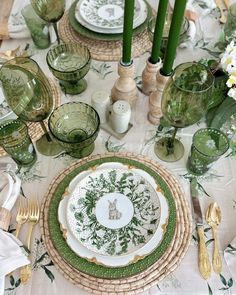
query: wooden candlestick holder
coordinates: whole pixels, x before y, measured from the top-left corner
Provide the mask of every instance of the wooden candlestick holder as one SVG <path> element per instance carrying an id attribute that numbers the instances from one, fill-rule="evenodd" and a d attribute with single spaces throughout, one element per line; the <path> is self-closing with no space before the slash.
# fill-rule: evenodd
<path id="1" fill-rule="evenodd" d="M 161 58 L 160 61 L 154 64 L 149 61 L 149 58 L 146 63 L 146 67 L 144 69 L 142 73 L 142 92 L 147 95 L 150 95 L 150 93 L 156 91 L 157 88 L 156 85 L 157 82 L 156 77 L 158 71 L 161 67 L 162 63 Z"/>
<path id="2" fill-rule="evenodd" d="M 160 118 L 162 117 L 161 104 L 161 100 L 163 91 L 167 82 L 170 77 L 171 76 L 165 76 L 161 74 L 160 70 L 158 70 L 156 77 L 156 87 L 157 87 L 156 91 L 152 92 L 149 97 L 149 109 L 148 118 L 151 123 L 155 125 L 158 125 L 160 122 Z"/>
<path id="3" fill-rule="evenodd" d="M 136 84 L 134 80 L 134 67 L 133 60 L 130 65 L 125 65 L 120 62 L 119 61 L 118 68 L 118 73 L 120 77 L 117 79 L 111 91 L 111 97 L 113 102 L 117 101 L 118 100 L 124 100 L 128 102 L 132 105 L 136 102 L 138 95 Z"/>

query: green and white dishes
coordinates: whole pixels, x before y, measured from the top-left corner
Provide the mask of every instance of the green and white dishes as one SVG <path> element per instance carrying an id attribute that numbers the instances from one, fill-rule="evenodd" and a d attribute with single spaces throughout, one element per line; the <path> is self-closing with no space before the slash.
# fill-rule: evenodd
<path id="1" fill-rule="evenodd" d="M 169 218 L 169 209 L 167 201 L 153 177 L 143 170 L 128 166 L 124 164 L 115 162 L 109 162 L 97 166 L 94 172 L 90 169 L 81 173 L 71 181 L 66 195 L 60 203 L 58 211 L 59 220 L 68 244 L 71 249 L 81 257 L 83 257 L 90 261 L 110 267 L 120 267 L 134 263 L 148 255 L 159 245 L 163 238 L 165 233 L 166 223 Z"/>
<path id="2" fill-rule="evenodd" d="M 13 112 L 9 106 L 6 101 L 3 93 L 2 88 L 0 88 L 0 122 L 1 122 L 8 119 L 15 119 L 16 117 L 16 116 Z"/>
<path id="3" fill-rule="evenodd" d="M 62 105 L 55 109 L 49 118 L 48 126 L 51 133 L 56 142 L 61 145 L 61 146 L 67 153 L 73 157 L 80 158 L 86 157 L 92 153 L 94 149 L 94 142 L 97 136 L 99 131 L 100 123 L 99 117 L 97 113 L 90 105 L 80 102 L 71 102 Z"/>
<path id="4" fill-rule="evenodd" d="M 57 38 L 58 45 L 60 43 L 60 39 L 58 34 L 57 25 L 57 21 L 60 20 L 64 13 L 65 7 L 65 0 L 31 0 L 31 3 L 33 8 L 40 18 L 41 18 L 47 22 L 51 22 L 53 25 Z"/>
<path id="5" fill-rule="evenodd" d="M 46 57 L 47 63 L 49 68 L 55 77 L 59 79 L 60 86 L 65 93 L 70 94 L 78 94 L 84 91 L 87 87 L 87 83 L 85 79 L 83 79 L 89 70 L 90 66 L 91 59 L 89 49 L 83 45 L 70 43 L 65 43 L 54 47 L 49 50 Z"/>
<path id="6" fill-rule="evenodd" d="M 36 47 L 43 49 L 50 47 L 50 43 L 49 24 L 39 17 L 35 12 L 32 6 L 32 5 L 29 4 L 23 8 L 21 12 L 24 18 L 26 24 L 30 32 L 33 41 Z"/>
<path id="7" fill-rule="evenodd" d="M 16 115 L 21 119 L 25 121 L 35 122 L 39 122 L 42 128 L 45 132 L 45 135 L 36 142 L 37 149 L 41 154 L 48 155 L 57 155 L 59 150 L 57 146 L 51 139 L 43 122 L 49 115 L 53 108 L 53 94 L 48 80 L 36 62 L 29 58 L 21 57 L 17 57 L 4 63 L 0 70 L 0 80 L 5 98 L 8 104 Z"/>
<path id="8" fill-rule="evenodd" d="M 155 154 L 162 160 L 168 162 L 173 162 L 178 160 L 184 155 L 184 148 L 181 142 L 175 138 L 177 129 L 189 126 L 199 121 L 207 111 L 209 102 L 211 102 L 210 96 L 211 96 L 214 83 L 214 77 L 210 70 L 202 64 L 194 62 L 189 62 L 178 65 L 167 82 L 162 95 L 161 106 L 162 112 L 165 119 L 169 124 L 175 128 L 172 137 L 165 137 L 156 142 L 155 147 Z"/>
<path id="9" fill-rule="evenodd" d="M 204 128 L 199 130 L 194 134 L 191 148 L 191 152 L 187 163 L 187 167 L 190 172 L 197 175 L 201 175 L 205 173 L 210 169 L 214 162 L 218 160 L 229 148 L 229 142 L 227 137 L 224 133 L 217 129 L 211 128 Z"/>
<path id="10" fill-rule="evenodd" d="M 35 150 L 32 142 L 28 134 L 28 129 L 26 124 L 18 119 L 16 120 L 8 120 L 0 124 L 0 144 L 3 148 L 12 158 L 18 165 L 20 167 L 30 167 L 36 162 L 37 158 Z"/>
<path id="11" fill-rule="evenodd" d="M 95 1 L 87 0 L 81 0 L 76 4 L 75 13 L 75 17 L 78 22 L 85 27 L 92 31 L 100 33 L 109 34 L 123 33 L 124 2 L 125 1 L 119 0 L 114 1 L 110 0 Z M 135 28 L 139 26 L 146 20 L 148 12 L 146 3 L 142 0 L 136 0 L 135 7 L 134 18 L 134 22 L 133 27 Z"/>

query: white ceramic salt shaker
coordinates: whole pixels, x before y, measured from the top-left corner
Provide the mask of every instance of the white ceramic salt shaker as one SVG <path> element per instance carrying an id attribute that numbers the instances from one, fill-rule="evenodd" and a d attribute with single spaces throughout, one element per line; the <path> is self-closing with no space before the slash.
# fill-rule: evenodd
<path id="1" fill-rule="evenodd" d="M 131 109 L 130 104 L 126 101 L 122 100 L 118 100 L 112 105 L 110 118 L 111 126 L 114 131 L 118 133 L 123 133 L 127 131 L 129 124 L 131 116 Z"/>
<path id="2" fill-rule="evenodd" d="M 102 124 L 107 122 L 110 105 L 110 94 L 107 92 L 102 90 L 98 90 L 92 94 L 91 101 L 91 103 L 95 110 L 97 111 L 100 118 L 100 123 Z"/>

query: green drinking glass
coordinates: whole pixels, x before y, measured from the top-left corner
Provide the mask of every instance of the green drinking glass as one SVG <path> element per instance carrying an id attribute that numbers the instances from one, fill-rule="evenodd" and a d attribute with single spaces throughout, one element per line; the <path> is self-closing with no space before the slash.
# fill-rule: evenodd
<path id="1" fill-rule="evenodd" d="M 36 62 L 29 58 L 17 57 L 4 63 L 0 70 L 0 79 L 6 101 L 16 115 L 21 119 L 25 121 L 35 122 L 39 122 L 46 135 L 37 141 L 36 145 L 39 152 L 45 155 L 54 155 L 59 154 L 60 150 L 56 143 L 52 141 L 43 122 L 49 115 L 52 111 L 53 107 L 53 94 L 48 80 Z"/>
<path id="2" fill-rule="evenodd" d="M 192 174 L 197 175 L 201 175 L 205 173 L 210 169 L 214 162 L 218 160 L 229 148 L 229 142 L 227 137 L 224 133 L 217 129 L 211 128 L 204 128 L 199 130 L 194 134 L 191 148 L 191 152 L 187 164 L 187 168 Z"/>
<path id="3" fill-rule="evenodd" d="M 37 15 L 32 7 L 33 6 L 29 4 L 23 8 L 21 12 L 24 18 L 26 24 L 30 32 L 33 41 L 36 47 L 43 49 L 48 48 L 50 45 L 50 37 L 49 32 L 48 23 L 43 20 Z"/>
<path id="4" fill-rule="evenodd" d="M 65 0 L 31 0 L 31 4 L 35 11 L 38 15 L 39 17 L 48 22 L 52 23 L 56 34 L 58 44 L 60 44 L 60 40 L 57 28 L 57 21 L 60 20 L 64 13 L 65 9 Z"/>
<path id="5" fill-rule="evenodd" d="M 61 87 L 64 92 L 68 94 L 78 94 L 84 91 L 87 87 L 87 83 L 84 77 L 87 73 L 89 71 L 91 59 L 90 53 L 87 47 L 79 44 L 65 43 L 66 44 L 61 44 L 50 49 L 47 54 L 46 59 L 49 68 L 53 74 L 59 81 Z"/>
<path id="6" fill-rule="evenodd" d="M 236 3 L 232 5 L 231 5 L 229 9 L 229 11 L 227 16 L 227 20 L 224 26 L 224 32 L 226 41 L 229 42 L 233 40 L 235 41 L 236 39 Z"/>
<path id="7" fill-rule="evenodd" d="M 94 108 L 89 105 L 85 103 L 79 102 L 71 102 L 62 105 L 55 109 L 49 118 L 49 129 L 51 133 L 54 138 L 70 156 L 78 158 L 82 158 L 88 156 L 93 152 L 94 148 L 94 142 L 97 136 L 99 131 L 100 123 L 99 117 L 97 113 Z"/>
<path id="8" fill-rule="evenodd" d="M 173 162 L 178 160 L 183 156 L 184 152 L 183 144 L 175 138 L 178 128 L 186 127 L 198 122 L 207 111 L 209 99 L 214 85 L 214 77 L 208 68 L 199 63 L 191 62 L 184 63 L 177 66 L 167 83 L 163 92 L 161 106 L 164 119 L 175 128 L 174 132 L 172 137 L 165 137 L 156 142 L 154 150 L 157 156 L 162 160 L 168 162 Z"/>
<path id="9" fill-rule="evenodd" d="M 29 136 L 28 131 L 27 125 L 23 122 L 18 119 L 16 120 L 7 120 L 0 124 L 0 144 L 3 148 L 12 158 L 16 162 L 19 167 L 30 167 L 36 162 L 37 158 L 35 150 L 32 142 Z"/>

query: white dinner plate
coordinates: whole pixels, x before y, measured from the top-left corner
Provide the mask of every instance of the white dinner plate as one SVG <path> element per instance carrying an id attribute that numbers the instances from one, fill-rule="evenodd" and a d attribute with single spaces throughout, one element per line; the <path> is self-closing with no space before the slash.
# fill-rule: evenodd
<path id="1" fill-rule="evenodd" d="M 162 193 L 158 191 L 158 185 L 155 181 L 149 174 L 142 170 L 134 168 L 130 169 L 125 165 L 118 163 L 107 163 L 99 166 L 94 173 L 90 170 L 83 172 L 73 179 L 68 188 L 67 194 L 60 203 L 58 213 L 60 223 L 68 244 L 75 253 L 91 261 L 111 267 L 115 267 L 124 266 L 144 257 L 152 252 L 156 248 L 163 238 L 165 230 L 165 226 L 169 216 L 169 210 L 167 202 Z M 114 193 L 103 192 L 101 197 L 94 197 L 90 198 L 94 192 L 93 186 L 97 187 L 97 192 L 101 189 L 96 186 L 100 181 L 100 176 L 103 181 L 107 181 L 109 172 L 114 181 L 114 170 L 119 174 L 116 181 L 123 184 L 123 189 Z M 143 202 L 134 192 L 133 197 L 129 195 L 130 191 L 127 185 L 134 188 L 137 194 L 143 194 Z M 97 202 L 91 206 L 90 201 L 93 203 L 97 198 Z M 85 184 L 87 190 L 82 190 Z M 109 186 L 109 181 L 104 184 Z M 139 201 L 135 204 L 135 198 Z"/>

